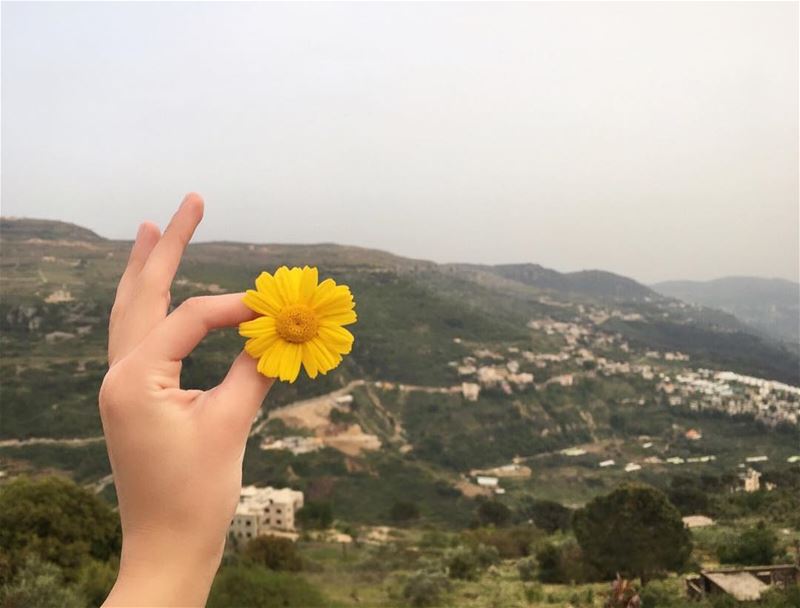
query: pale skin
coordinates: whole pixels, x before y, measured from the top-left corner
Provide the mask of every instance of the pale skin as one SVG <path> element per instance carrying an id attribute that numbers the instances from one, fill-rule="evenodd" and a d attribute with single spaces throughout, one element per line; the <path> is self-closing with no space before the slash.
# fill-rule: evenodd
<path id="1" fill-rule="evenodd" d="M 109 325 L 108 370 L 100 391 L 99 406 L 118 497 L 123 539 L 119 576 L 104 606 L 203 606 L 222 556 L 226 536 L 240 493 L 244 447 L 254 419 L 273 381 L 256 372 L 256 362 L 242 351 L 220 384 L 207 392 L 180 388 L 181 362 L 212 329 L 236 326 L 256 315 L 242 303 L 242 293 L 190 298 L 169 314 L 169 291 L 185 248 L 203 216 L 203 199 L 197 194 L 188 194 L 162 235 L 153 223 L 141 224 L 117 290 Z"/>

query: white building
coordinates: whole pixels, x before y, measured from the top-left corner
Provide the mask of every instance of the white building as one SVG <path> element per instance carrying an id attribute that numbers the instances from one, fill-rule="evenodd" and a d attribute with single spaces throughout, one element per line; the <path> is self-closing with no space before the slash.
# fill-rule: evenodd
<path id="1" fill-rule="evenodd" d="M 295 528 L 295 514 L 303 505 L 303 493 L 286 488 L 278 489 L 270 487 L 260 488 L 253 486 L 244 486 L 242 490 L 230 530 L 235 538 L 244 540 L 267 534 L 271 531 L 284 532 L 293 532 Z"/>

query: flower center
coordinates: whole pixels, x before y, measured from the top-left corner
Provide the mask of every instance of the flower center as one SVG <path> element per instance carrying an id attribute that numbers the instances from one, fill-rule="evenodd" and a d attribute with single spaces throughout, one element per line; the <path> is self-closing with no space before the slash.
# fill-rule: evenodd
<path id="1" fill-rule="evenodd" d="M 276 321 L 276 331 L 280 337 L 289 342 L 298 343 L 302 343 L 310 340 L 316 336 L 319 324 L 317 317 L 312 309 L 302 304 L 297 304 L 284 307 L 277 316 Z"/>

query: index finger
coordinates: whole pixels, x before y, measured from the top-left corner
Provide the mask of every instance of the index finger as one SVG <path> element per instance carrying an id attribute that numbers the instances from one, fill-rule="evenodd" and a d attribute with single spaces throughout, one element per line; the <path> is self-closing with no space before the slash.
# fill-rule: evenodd
<path id="1" fill-rule="evenodd" d="M 194 192 L 186 195 L 180 206 L 172 218 L 162 237 L 152 250 L 141 272 L 146 284 L 160 292 L 168 292 L 178 268 L 184 251 L 203 216 L 204 204 L 202 197 Z"/>
<path id="2" fill-rule="evenodd" d="M 148 355 L 164 361 L 179 361 L 187 357 L 207 334 L 214 329 L 236 326 L 242 322 L 258 316 L 243 303 L 243 292 L 221 295 L 191 297 L 180 305 L 149 334 L 142 345 Z"/>

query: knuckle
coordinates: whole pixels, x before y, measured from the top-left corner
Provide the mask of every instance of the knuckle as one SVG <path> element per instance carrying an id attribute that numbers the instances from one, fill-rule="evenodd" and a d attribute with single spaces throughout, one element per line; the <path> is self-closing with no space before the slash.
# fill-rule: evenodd
<path id="1" fill-rule="evenodd" d="M 187 298 L 180 306 L 183 312 L 193 316 L 197 315 L 204 308 L 205 298 L 201 296 L 192 296 L 194 297 Z"/>
<path id="2" fill-rule="evenodd" d="M 120 380 L 119 366 L 114 366 L 109 369 L 104 378 L 99 391 L 99 406 L 101 413 L 110 411 L 118 401 L 119 389 Z"/>

